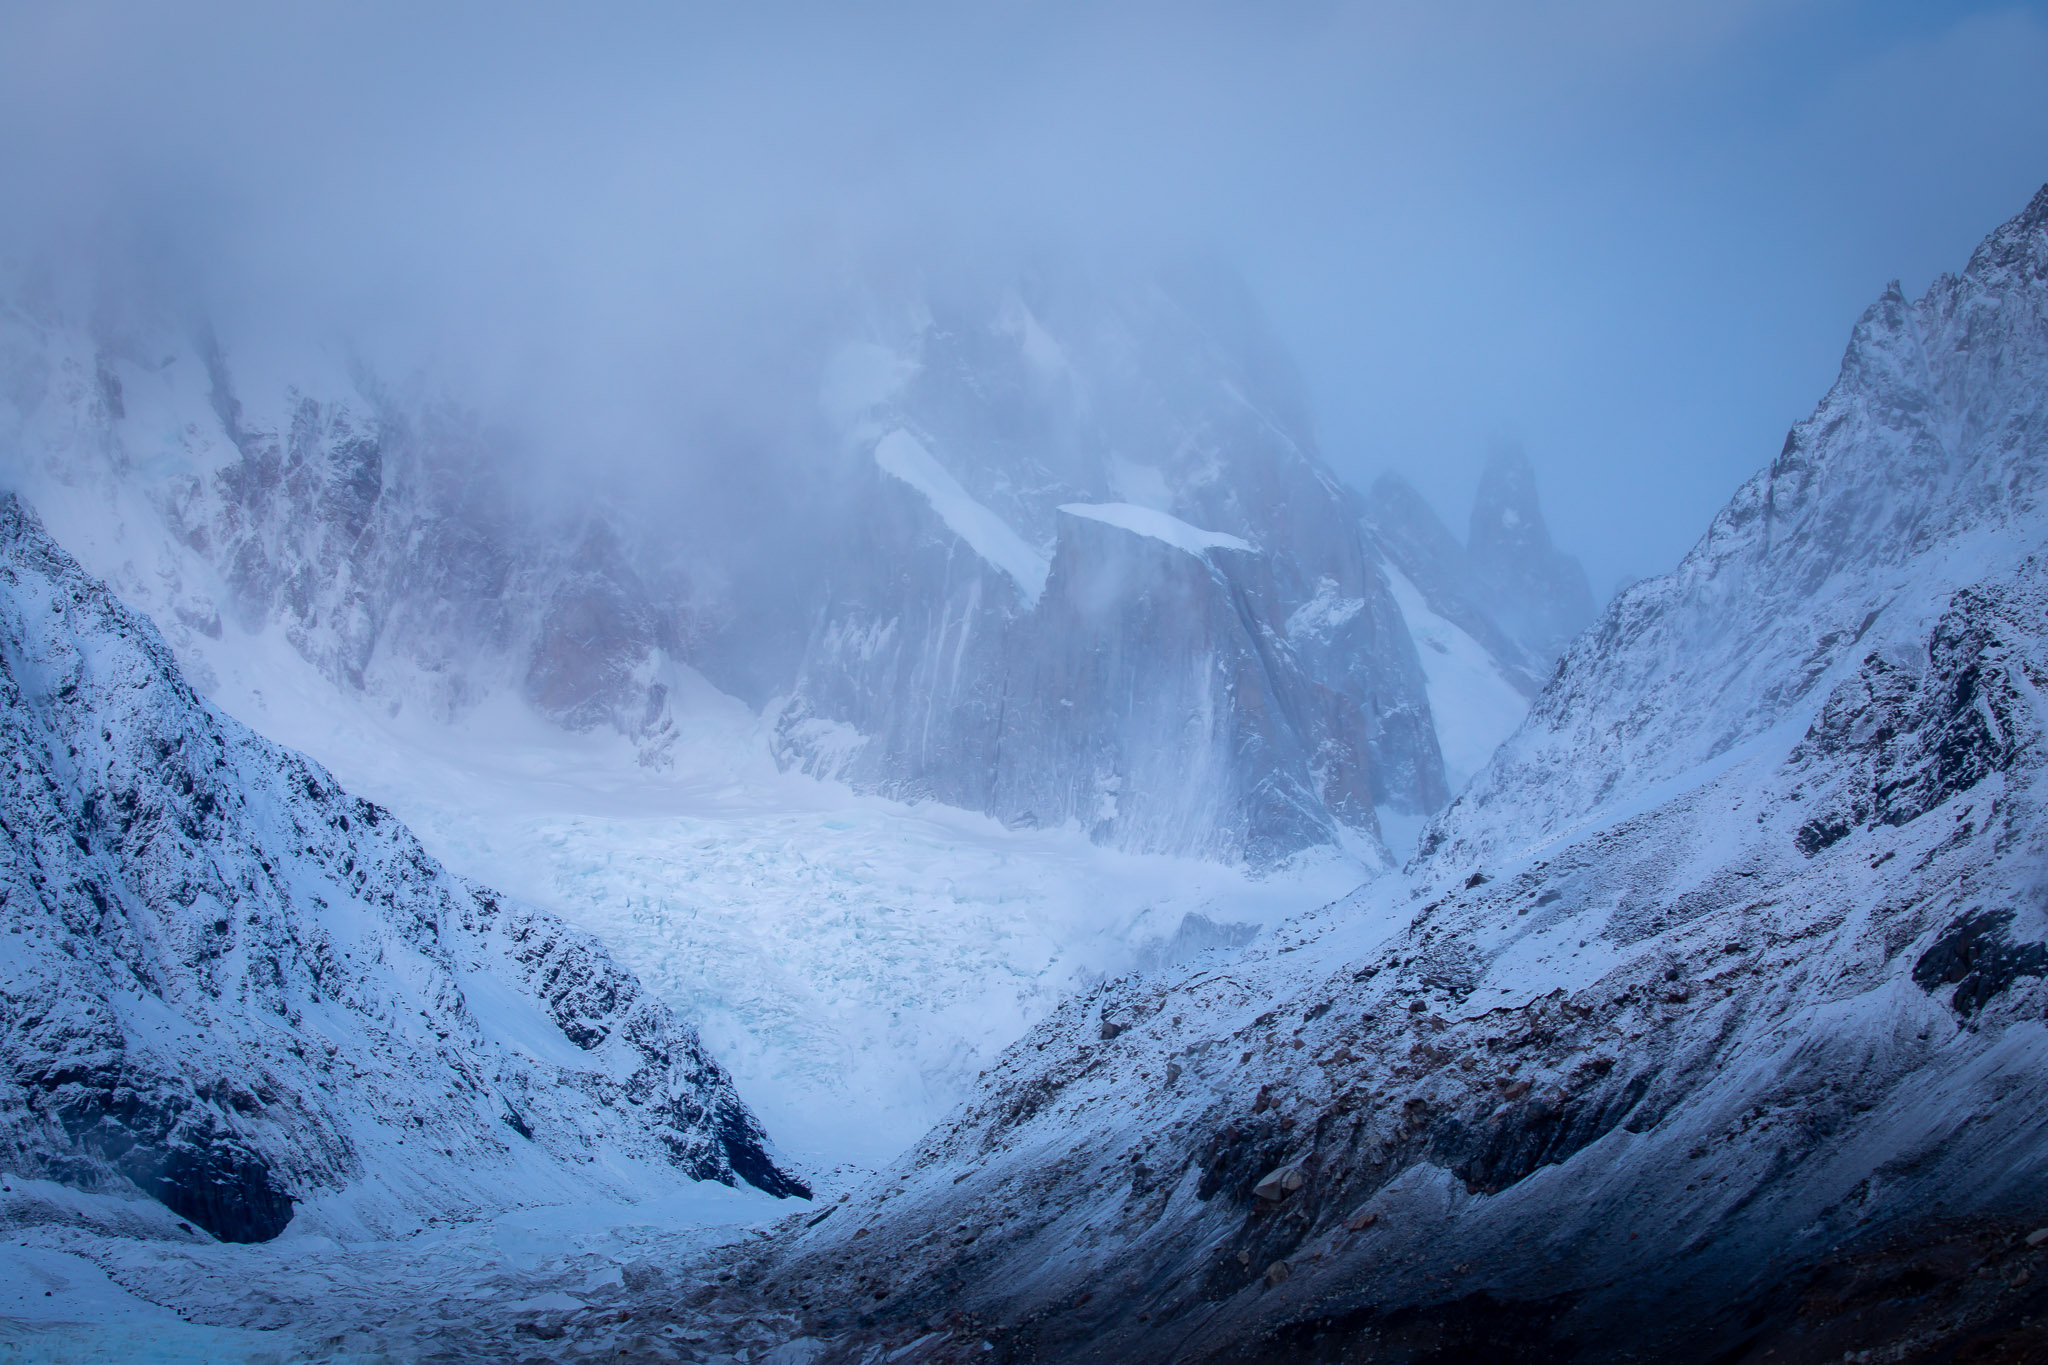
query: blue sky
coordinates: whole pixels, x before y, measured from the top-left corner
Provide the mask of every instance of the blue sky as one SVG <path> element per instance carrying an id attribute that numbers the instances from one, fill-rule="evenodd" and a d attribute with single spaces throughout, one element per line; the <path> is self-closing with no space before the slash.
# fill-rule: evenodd
<path id="1" fill-rule="evenodd" d="M 900 232 L 997 248 L 1027 238 L 1224 259 L 1247 276 L 1303 370 L 1329 461 L 1355 482 L 1400 469 L 1458 526 L 1488 447 L 1518 441 L 1538 466 L 1558 539 L 1584 557 L 1597 589 L 1669 566 L 1830 383 L 1851 324 L 1892 277 L 1919 291 L 2048 179 L 2048 13 L 2042 6 L 1786 0 L 1542 0 L 1376 4 L 1042 3 L 700 6 L 95 6 L 0 5 L 0 174 L 13 191 L 0 252 L 53 236 L 145 242 L 143 272 L 257 308 L 461 350 L 476 371 L 526 376 L 569 335 L 587 375 L 706 373 L 776 339 L 772 319 L 821 286 L 850 243 Z M 570 424 L 614 403 L 567 404 Z"/>

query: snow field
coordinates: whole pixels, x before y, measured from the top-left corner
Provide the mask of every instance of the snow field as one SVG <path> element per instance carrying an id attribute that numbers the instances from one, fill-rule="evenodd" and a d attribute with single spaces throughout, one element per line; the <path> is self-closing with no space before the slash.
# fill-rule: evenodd
<path id="1" fill-rule="evenodd" d="M 1147 506 L 1119 502 L 1096 504 L 1072 503 L 1061 505 L 1059 509 L 1063 513 L 1107 524 L 1172 546 L 1199 558 L 1211 549 L 1227 549 L 1247 553 L 1255 551 L 1250 543 L 1237 536 L 1198 528 L 1167 513 Z"/>
<path id="2" fill-rule="evenodd" d="M 1458 793 L 1487 762 L 1502 742 L 1517 729 L 1528 710 L 1528 700 L 1504 677 L 1489 652 L 1463 630 L 1431 611 L 1418 588 L 1389 561 L 1382 565 L 1399 609 L 1414 639 L 1426 681 L 1431 713 L 1435 721 L 1449 791 Z"/>

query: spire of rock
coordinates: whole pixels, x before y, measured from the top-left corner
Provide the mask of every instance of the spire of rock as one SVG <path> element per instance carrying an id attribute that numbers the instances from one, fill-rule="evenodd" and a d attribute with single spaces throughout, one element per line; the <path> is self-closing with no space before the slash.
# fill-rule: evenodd
<path id="1" fill-rule="evenodd" d="M 1501 447 L 1493 453 L 1486 464 L 1472 510 L 1467 548 L 1470 578 L 1481 603 L 1509 636 L 1547 665 L 1594 616 L 1594 602 L 1584 573 L 1576 558 L 1553 547 L 1538 501 L 1533 470 L 1518 447 Z"/>

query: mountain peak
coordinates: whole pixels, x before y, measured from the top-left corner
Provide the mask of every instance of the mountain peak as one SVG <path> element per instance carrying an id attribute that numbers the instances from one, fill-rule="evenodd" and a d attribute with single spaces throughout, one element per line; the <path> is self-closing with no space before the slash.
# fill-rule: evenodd
<path id="1" fill-rule="evenodd" d="M 1973 252 L 1965 271 L 1966 275 L 1981 277 L 2017 269 L 2023 278 L 2038 279 L 2048 278 L 2048 184 L 2043 184 L 2021 212 L 1993 231 Z"/>
<path id="2" fill-rule="evenodd" d="M 1520 447 L 1502 446 L 1487 458 L 1470 517 L 1467 555 L 1476 593 L 1505 631 L 1540 660 L 1554 659 L 1593 615 L 1594 603 L 1583 571 L 1576 558 L 1558 551 L 1551 541 L 1537 495 L 1534 471 Z"/>

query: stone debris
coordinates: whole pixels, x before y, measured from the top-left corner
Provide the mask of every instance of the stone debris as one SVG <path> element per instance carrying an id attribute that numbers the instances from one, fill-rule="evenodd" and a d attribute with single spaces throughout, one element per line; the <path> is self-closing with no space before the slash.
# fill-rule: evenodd
<path id="1" fill-rule="evenodd" d="M 1254 1196 L 1276 1203 L 1301 1188 L 1305 1182 L 1305 1177 L 1297 1164 L 1288 1164 L 1275 1169 L 1259 1180 L 1253 1187 Z"/>

